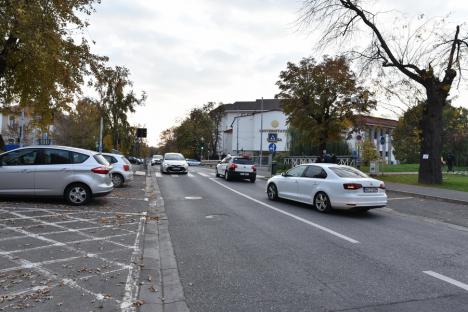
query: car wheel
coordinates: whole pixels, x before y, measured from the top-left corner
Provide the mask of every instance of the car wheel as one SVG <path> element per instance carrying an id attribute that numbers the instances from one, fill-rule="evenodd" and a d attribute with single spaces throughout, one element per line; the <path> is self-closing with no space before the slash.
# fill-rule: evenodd
<path id="1" fill-rule="evenodd" d="M 230 175 L 228 171 L 225 171 L 225 173 L 224 177 L 226 181 L 230 181 L 231 179 Z"/>
<path id="2" fill-rule="evenodd" d="M 65 198 L 68 203 L 75 206 L 85 205 L 86 204 L 91 200 L 92 194 L 88 186 L 85 185 L 80 183 L 76 183 L 67 187 L 65 191 Z"/>
<path id="3" fill-rule="evenodd" d="M 124 182 L 124 177 L 119 174 L 116 173 L 112 174 L 112 181 L 114 185 L 115 188 L 118 188 L 123 186 Z"/>
<path id="4" fill-rule="evenodd" d="M 267 188 L 267 193 L 268 199 L 274 201 L 278 199 L 278 193 L 276 185 L 272 183 L 270 183 Z"/>
<path id="5" fill-rule="evenodd" d="M 250 178 L 250 182 L 253 183 L 255 183 L 256 179 L 255 176 L 254 178 Z"/>
<path id="6" fill-rule="evenodd" d="M 319 192 L 315 195 L 314 200 L 314 206 L 317 210 L 318 211 L 324 213 L 328 212 L 331 210 L 331 206 L 330 201 L 328 195 L 323 192 Z"/>
<path id="7" fill-rule="evenodd" d="M 220 177 L 219 172 L 218 174 L 218 170 L 216 167 L 215 171 L 215 175 L 216 177 Z"/>

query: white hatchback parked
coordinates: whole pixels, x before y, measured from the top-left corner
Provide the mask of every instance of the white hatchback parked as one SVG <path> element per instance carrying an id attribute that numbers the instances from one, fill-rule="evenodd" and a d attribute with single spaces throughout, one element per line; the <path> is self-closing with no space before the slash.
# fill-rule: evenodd
<path id="1" fill-rule="evenodd" d="M 299 165 L 280 175 L 275 176 L 269 179 L 266 185 L 266 190 L 269 200 L 275 200 L 281 198 L 297 201 L 309 204 L 313 204 L 316 209 L 321 212 L 327 212 L 333 209 L 342 209 L 366 211 L 373 208 L 379 208 L 387 206 L 387 198 L 385 190 L 385 186 L 383 182 L 369 177 L 360 171 L 352 167 L 333 164 L 317 163 L 309 164 Z"/>
<path id="2" fill-rule="evenodd" d="M 111 171 L 112 179 L 114 187 L 122 187 L 126 183 L 133 180 L 134 178 L 131 162 L 124 157 L 124 156 L 119 154 L 103 153 L 104 158 L 110 163 L 113 167 Z"/>

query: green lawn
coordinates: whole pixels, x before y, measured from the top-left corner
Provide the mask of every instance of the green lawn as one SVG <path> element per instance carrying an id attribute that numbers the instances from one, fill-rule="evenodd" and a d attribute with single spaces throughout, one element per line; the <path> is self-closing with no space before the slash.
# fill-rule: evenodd
<path id="1" fill-rule="evenodd" d="M 448 174 L 444 174 L 443 179 L 443 185 L 427 185 L 427 186 L 462 191 L 468 192 L 468 176 L 456 175 Z M 392 182 L 406 184 L 425 186 L 425 185 L 418 184 L 417 179 L 418 181 L 418 175 L 388 175 L 380 176 L 380 175 L 376 178 L 388 182 Z"/>

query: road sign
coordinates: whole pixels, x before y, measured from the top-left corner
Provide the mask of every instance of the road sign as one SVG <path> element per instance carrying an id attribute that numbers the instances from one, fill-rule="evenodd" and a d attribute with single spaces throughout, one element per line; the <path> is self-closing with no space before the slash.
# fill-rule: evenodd
<path id="1" fill-rule="evenodd" d="M 147 136 L 147 129 L 145 128 L 137 128 L 136 131 L 136 136 L 139 138 L 146 138 Z"/>
<path id="2" fill-rule="evenodd" d="M 269 143 L 269 151 L 272 153 L 276 152 L 276 149 L 277 147 L 275 143 L 271 143 L 270 145 Z"/>
<path id="3" fill-rule="evenodd" d="M 269 133 L 268 136 L 267 141 L 270 142 L 274 143 L 278 141 L 278 134 L 276 133 Z"/>

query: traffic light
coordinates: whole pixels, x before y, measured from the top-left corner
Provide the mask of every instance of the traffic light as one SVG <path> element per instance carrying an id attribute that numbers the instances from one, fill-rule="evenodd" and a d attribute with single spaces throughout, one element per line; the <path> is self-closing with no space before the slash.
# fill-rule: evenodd
<path id="1" fill-rule="evenodd" d="M 136 134 L 137 138 L 146 138 L 147 136 L 147 128 L 137 128 L 136 130 Z"/>

